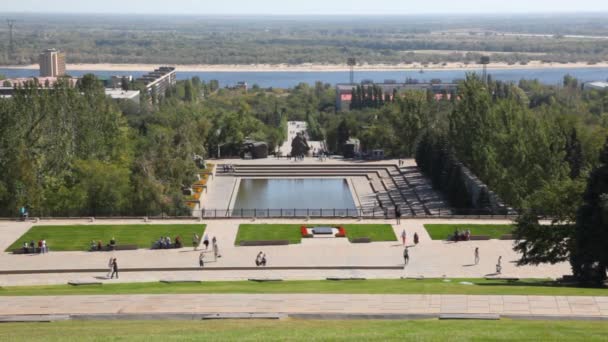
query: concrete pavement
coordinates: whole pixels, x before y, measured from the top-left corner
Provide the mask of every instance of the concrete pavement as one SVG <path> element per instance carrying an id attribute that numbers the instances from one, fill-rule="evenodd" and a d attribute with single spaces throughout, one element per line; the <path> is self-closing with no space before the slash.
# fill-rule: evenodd
<path id="1" fill-rule="evenodd" d="M 498 257 L 503 256 L 503 276 L 525 278 L 557 278 L 570 273 L 570 265 L 566 263 L 538 266 L 518 266 L 514 263 L 518 256 L 512 249 L 512 242 L 496 240 L 452 243 L 431 240 L 423 226 L 426 223 L 508 223 L 503 220 L 402 220 L 401 225 L 394 225 L 394 220 L 313 220 L 306 222 L 299 220 L 258 220 L 254 223 L 283 223 L 310 224 L 321 223 L 336 224 L 359 223 L 391 223 L 396 237 L 406 228 L 410 242 L 416 231 L 420 237 L 420 245 L 410 248 L 410 263 L 403 269 L 402 246 L 398 241 L 363 244 L 353 244 L 344 239 L 304 239 L 301 244 L 285 246 L 247 247 L 233 246 L 240 223 L 253 223 L 249 220 L 206 220 L 208 237 L 217 237 L 222 257 L 215 261 L 210 250 L 207 256 L 207 263 L 204 271 L 185 270 L 181 272 L 145 272 L 123 273 L 131 281 L 157 281 L 156 275 L 165 277 L 179 273 L 178 277 L 219 280 L 240 280 L 266 272 L 289 279 L 322 279 L 329 276 L 351 274 L 372 278 L 398 278 L 403 276 L 416 277 L 467 277 L 478 278 L 493 274 Z M 189 247 L 178 250 L 145 250 L 110 252 L 54 252 L 44 255 L 13 255 L 9 253 L 0 253 L 0 271 L 21 270 L 77 269 L 86 270 L 105 269 L 110 255 L 117 256 L 121 269 L 138 268 L 190 268 L 198 266 L 198 254 Z M 89 280 L 104 274 L 74 273 L 49 275 L 0 275 L 0 286 L 63 283 L 69 280 Z M 0 248 L 4 251 L 19 236 L 27 231 L 31 225 L 14 222 L 0 222 L 0 236 L 11 236 L 0 240 Z M 261 249 L 268 255 L 268 266 L 292 268 L 320 268 L 315 270 L 272 271 L 268 270 L 210 271 L 214 268 L 255 268 L 254 258 Z M 121 220 L 88 223 L 83 222 L 65 221 L 40 222 L 42 224 L 117 224 L 126 222 Z M 393 269 L 377 270 L 326 270 L 325 267 L 384 267 Z M 481 260 L 479 265 L 473 265 L 474 247 L 480 247 Z"/>
<path id="2" fill-rule="evenodd" d="M 519 296 L 428 295 L 362 295 L 340 294 L 173 294 L 171 295 L 113 295 L 4 297 L 0 297 L 0 311 L 4 316 L 17 315 L 58 315 L 73 314 L 88 315 L 169 314 L 265 313 L 304 314 L 374 315 L 432 315 L 461 313 L 466 314 L 497 314 L 503 316 L 534 318 L 567 318 L 608 319 L 608 297 Z"/>

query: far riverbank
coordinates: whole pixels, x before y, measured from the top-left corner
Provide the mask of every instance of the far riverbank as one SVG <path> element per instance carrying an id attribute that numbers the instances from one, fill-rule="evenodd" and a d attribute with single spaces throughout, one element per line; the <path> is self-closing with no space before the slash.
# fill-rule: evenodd
<path id="1" fill-rule="evenodd" d="M 202 64 L 194 65 L 174 65 L 179 72 L 341 72 L 350 70 L 346 65 L 305 63 L 296 65 L 284 64 L 273 65 L 269 64 L 241 65 L 206 65 Z M 441 71 L 458 71 L 477 70 L 481 68 L 479 64 L 452 63 L 424 65 L 420 63 L 413 63 L 409 64 L 363 64 L 355 67 L 356 71 L 406 71 L 410 70 Z M 554 69 L 601 68 L 608 68 L 608 62 L 591 64 L 583 62 L 560 64 L 562 63 L 544 63 L 540 61 L 533 61 L 524 65 L 520 64 L 492 63 L 488 65 L 489 69 L 496 70 Z M 111 71 L 115 72 L 136 71 L 150 71 L 162 64 L 126 64 L 97 63 L 93 64 L 68 64 L 67 69 L 73 71 Z M 0 69 L 39 69 L 38 64 L 33 65 L 5 66 L 0 66 Z"/>

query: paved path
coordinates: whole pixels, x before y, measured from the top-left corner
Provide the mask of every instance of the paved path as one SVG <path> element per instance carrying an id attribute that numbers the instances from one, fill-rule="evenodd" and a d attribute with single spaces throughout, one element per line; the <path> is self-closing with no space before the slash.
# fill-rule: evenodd
<path id="1" fill-rule="evenodd" d="M 345 239 L 304 239 L 301 244 L 285 246 L 251 247 L 236 247 L 234 243 L 239 223 L 253 223 L 249 220 L 207 220 L 207 234 L 218 239 L 222 257 L 215 262 L 209 250 L 206 269 L 216 268 L 254 267 L 254 258 L 261 249 L 268 255 L 269 266 L 286 267 L 401 267 L 397 270 L 357 270 L 359 275 L 371 278 L 398 278 L 402 276 L 446 277 L 483 277 L 494 273 L 498 256 L 503 256 L 503 276 L 525 278 L 557 278 L 572 271 L 569 264 L 518 267 L 514 262 L 519 257 L 512 249 L 512 242 L 496 240 L 452 243 L 431 240 L 423 226 L 426 223 L 482 223 L 477 221 L 449 220 L 402 220 L 402 224 L 394 227 L 395 236 L 399 236 L 402 229 L 406 229 L 411 241 L 414 231 L 420 235 L 420 245 L 410 248 L 410 263 L 403 270 L 402 247 L 398 241 L 363 244 L 352 244 Z M 189 268 L 198 266 L 198 253 L 189 247 L 179 250 L 146 250 L 111 252 L 54 252 L 44 255 L 13 255 L 9 253 L 0 253 L 0 271 L 15 270 L 83 269 L 105 269 L 110 254 L 117 257 L 121 268 Z M 88 280 L 104 274 L 65 274 L 52 276 L 46 275 L 0 276 L 0 286 L 14 285 L 64 283 L 68 280 Z M 201 279 L 226 280 L 245 279 L 261 272 L 269 272 L 260 270 L 247 271 L 179 272 L 179 277 L 189 277 Z M 283 271 L 271 271 L 288 279 L 320 279 L 330 276 L 353 273 L 352 269 L 341 272 L 334 270 L 294 270 L 293 272 Z M 0 249 L 5 250 L 11 242 L 31 227 L 20 223 L 3 222 L 2 236 L 6 233 L 12 237 L 0 239 Z M 394 221 L 372 220 L 311 220 L 305 224 L 324 223 L 334 224 L 357 223 L 394 223 Z M 136 274 L 124 273 L 133 281 L 152 281 L 147 271 Z M 256 221 L 255 223 L 304 223 L 299 221 L 269 219 Z M 480 247 L 481 260 L 479 265 L 472 265 L 474 247 Z M 105 221 L 92 224 L 119 224 L 125 221 Z M 75 224 L 79 222 L 53 221 L 49 224 Z M 484 223 L 507 223 L 503 220 L 493 220 Z"/>
<path id="2" fill-rule="evenodd" d="M 439 314 L 456 313 L 531 316 L 592 317 L 608 319 L 608 297 L 517 296 L 428 295 L 386 295 L 312 294 L 210 294 L 182 295 L 115 295 L 4 297 L 0 297 L 0 312 L 4 315 L 15 315 L 84 314 L 130 314 L 179 313 L 271 313 L 300 314 L 367 314 L 371 315 L 392 314 Z"/>

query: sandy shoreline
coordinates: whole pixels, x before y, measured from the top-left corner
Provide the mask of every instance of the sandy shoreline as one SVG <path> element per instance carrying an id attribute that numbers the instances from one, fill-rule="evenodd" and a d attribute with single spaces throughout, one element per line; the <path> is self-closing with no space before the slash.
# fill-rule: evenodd
<path id="1" fill-rule="evenodd" d="M 273 65 L 269 64 L 247 65 L 174 65 L 178 71 L 185 72 L 340 72 L 349 70 L 347 66 L 343 65 L 319 64 L 307 64 L 293 65 L 283 64 Z M 418 62 L 411 64 L 373 64 L 360 65 L 356 67 L 356 71 L 385 71 L 408 70 L 477 70 L 482 67 L 478 64 L 450 63 L 444 64 L 431 64 L 424 66 Z M 524 65 L 509 65 L 505 63 L 494 63 L 487 65 L 489 69 L 501 70 L 512 69 L 539 69 L 572 68 L 608 68 L 608 62 L 603 62 L 591 65 L 583 62 L 563 64 L 557 63 L 543 63 L 539 61 L 534 61 Z M 113 71 L 117 72 L 134 71 L 150 71 L 162 64 L 120 64 L 100 63 L 98 64 L 68 64 L 66 69 L 74 71 Z M 0 66 L 5 69 L 39 69 L 38 64 L 23 66 Z"/>

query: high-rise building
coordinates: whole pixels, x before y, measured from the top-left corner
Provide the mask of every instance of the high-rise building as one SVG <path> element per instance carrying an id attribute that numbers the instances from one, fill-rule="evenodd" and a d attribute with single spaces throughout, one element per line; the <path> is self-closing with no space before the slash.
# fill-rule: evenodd
<path id="1" fill-rule="evenodd" d="M 41 53 L 39 58 L 40 70 L 40 77 L 54 77 L 65 76 L 66 72 L 65 54 L 55 49 L 48 49 Z"/>

